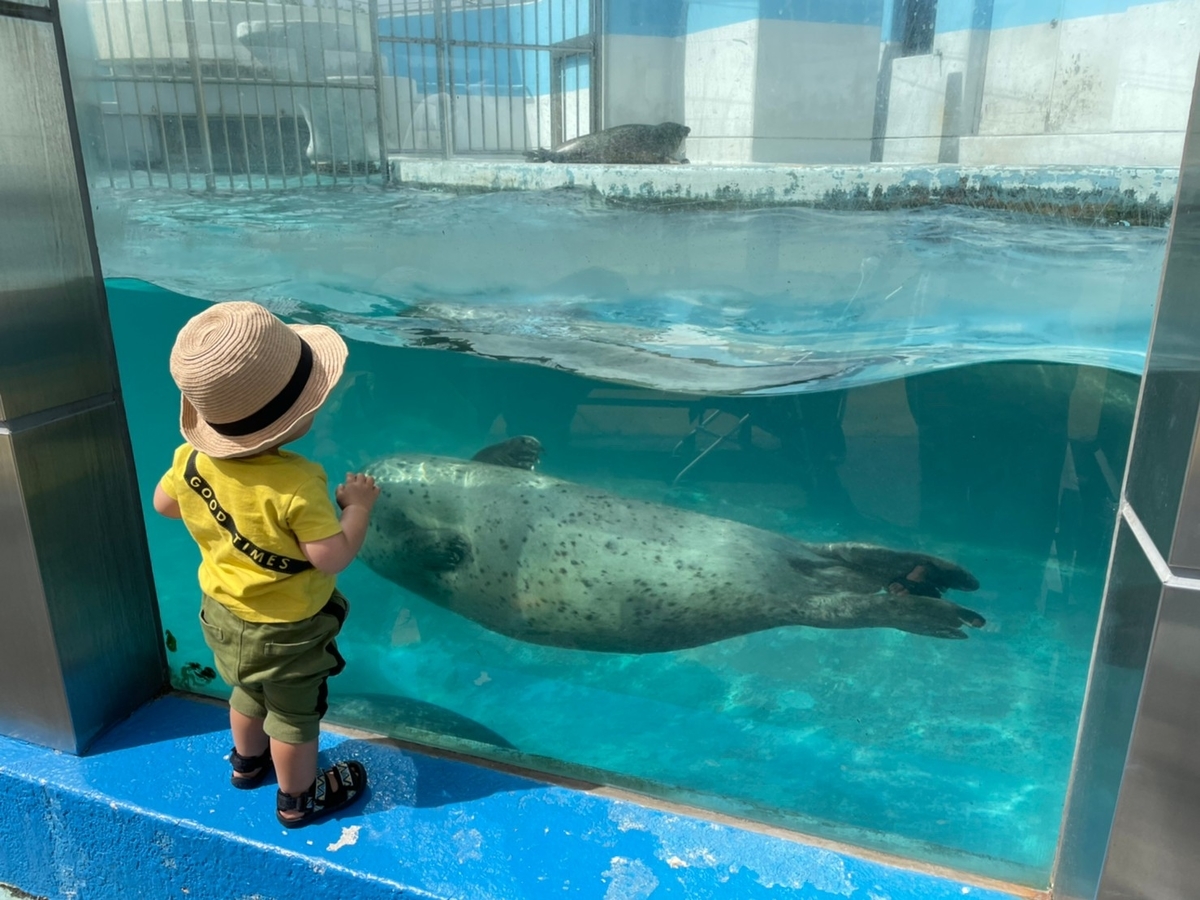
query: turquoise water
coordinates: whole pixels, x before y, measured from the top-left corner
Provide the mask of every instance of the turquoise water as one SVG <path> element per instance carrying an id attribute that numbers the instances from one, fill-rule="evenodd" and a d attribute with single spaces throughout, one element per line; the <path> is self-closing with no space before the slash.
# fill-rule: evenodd
<path id="1" fill-rule="evenodd" d="M 905 232 L 891 253 L 897 265 L 923 251 L 933 254 L 924 274 L 943 285 L 959 269 L 979 272 L 982 293 L 994 292 L 1018 267 L 1029 295 L 1013 296 L 1016 309 L 1039 308 L 1040 322 L 1081 325 L 1062 346 L 1063 361 L 1021 360 L 1022 342 L 965 345 L 958 366 L 952 352 L 968 323 L 928 319 L 921 343 L 870 368 L 875 327 L 903 327 L 880 311 L 888 285 L 870 287 L 871 306 L 828 334 L 830 374 L 780 393 L 735 394 L 698 382 L 691 391 L 667 390 L 681 371 L 737 380 L 749 360 L 655 355 L 684 369 L 638 369 L 622 383 L 594 377 L 598 357 L 575 353 L 569 366 L 549 352 L 540 365 L 482 357 L 473 343 L 501 333 L 526 337 L 580 344 L 572 323 L 604 345 L 627 351 L 676 311 L 697 334 L 763 350 L 769 328 L 735 327 L 702 298 L 672 299 L 663 273 L 637 281 L 628 305 L 521 295 L 520 281 L 500 298 L 469 284 L 484 267 L 471 257 L 447 273 L 431 261 L 429 278 L 461 279 L 461 290 L 446 301 L 461 319 L 472 297 L 490 297 L 494 316 L 447 337 L 446 321 L 397 314 L 415 306 L 411 275 L 395 293 L 354 298 L 344 274 L 368 256 L 362 233 L 328 224 L 331 241 L 352 249 L 318 260 L 281 249 L 282 261 L 253 250 L 270 231 L 263 209 L 243 210 L 245 235 L 230 223 L 223 266 L 193 197 L 187 213 L 153 209 L 161 234 L 99 235 L 106 272 L 147 279 L 109 278 L 109 301 L 173 677 L 178 685 L 224 697 L 197 626 L 196 550 L 182 527 L 153 515 L 148 499 L 178 440 L 178 397 L 165 364 L 176 331 L 209 300 L 249 293 L 300 319 L 331 322 L 351 339 L 347 374 L 298 450 L 321 462 L 334 477 L 392 452 L 465 456 L 508 436 L 531 433 L 546 447 L 540 470 L 549 475 L 814 541 L 855 540 L 938 554 L 972 570 L 981 589 L 948 596 L 988 618 L 966 641 L 942 641 L 886 629 L 840 631 L 780 627 L 673 653 L 610 654 L 535 645 L 503 637 L 397 587 L 357 562 L 338 581 L 353 606 L 341 643 L 350 665 L 331 685 L 332 718 L 461 751 L 612 785 L 1041 887 L 1051 868 L 1139 380 L 1114 362 L 1143 349 L 1150 308 L 1134 296 L 1161 255 L 1161 235 L 1042 225 L 1041 246 L 1060 239 L 1067 262 L 1023 237 L 997 249 L 1022 223 L 977 220 L 991 243 L 964 263 L 956 231 L 929 214 L 923 221 L 958 248 L 916 240 L 912 215 L 865 219 L 866 234 Z M 775 348 L 793 347 L 799 325 L 786 318 L 787 296 L 760 287 L 752 300 L 775 311 Z M 479 198 L 417 198 L 412 203 L 442 206 L 427 230 L 478 210 Z M 844 308 L 860 280 L 859 262 L 848 276 L 827 260 Z M 1054 291 L 1079 281 L 1054 309 L 1036 272 L 1040 251 Z M 295 197 L 277 209 L 281 232 L 302 220 Z M 730 436 L 697 461 L 713 437 L 688 433 L 710 413 L 709 430 Z M 1138 338 L 1106 325 L 1092 307 L 1121 313 Z M 787 245 L 798 219 L 765 213 Z M 167 291 L 149 280 L 186 284 L 203 299 Z M 746 213 L 742 227 L 760 235 L 767 226 Z M 298 267 L 286 285 L 272 278 L 295 260 Z M 976 307 L 996 322 L 994 297 Z M 887 272 L 878 261 L 861 283 Z M 322 233 L 313 209 L 305 228 Z M 505 262 L 491 278 L 520 268 Z M 551 264 L 569 250 L 546 250 Z M 323 265 L 324 282 L 307 279 Z"/>
<path id="2" fill-rule="evenodd" d="M 253 299 L 299 319 L 330 322 L 363 341 L 459 349 L 494 358 L 535 361 L 582 375 L 658 389 L 727 392 L 787 390 L 819 378 L 821 389 L 856 386 L 975 363 L 1018 359 L 1091 365 L 1140 375 L 1165 248 L 1166 229 L 1077 224 L 1042 217 L 956 207 L 854 213 L 808 209 L 711 209 L 615 206 L 580 191 L 502 192 L 466 196 L 428 191 L 345 187 L 296 192 L 258 192 L 210 198 L 182 192 L 93 190 L 93 204 L 104 272 L 108 278 L 136 278 L 204 300 Z"/>

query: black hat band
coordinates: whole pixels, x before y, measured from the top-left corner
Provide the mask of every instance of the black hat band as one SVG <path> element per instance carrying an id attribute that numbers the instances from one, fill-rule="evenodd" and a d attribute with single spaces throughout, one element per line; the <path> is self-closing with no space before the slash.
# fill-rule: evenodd
<path id="1" fill-rule="evenodd" d="M 300 397 L 308 383 L 313 367 L 313 354 L 307 342 L 300 338 L 300 356 L 295 369 L 290 379 L 274 398 L 254 413 L 237 421 L 226 423 L 214 423 L 206 420 L 207 424 L 219 434 L 228 437 L 240 437 L 260 431 L 272 425 L 284 415 Z"/>

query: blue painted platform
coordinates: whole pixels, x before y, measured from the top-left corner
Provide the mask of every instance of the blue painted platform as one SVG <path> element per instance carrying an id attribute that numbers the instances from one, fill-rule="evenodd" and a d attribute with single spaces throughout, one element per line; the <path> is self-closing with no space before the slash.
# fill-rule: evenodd
<path id="1" fill-rule="evenodd" d="M 84 758 L 0 737 L 0 782 L 6 814 L 0 818 L 0 881 L 37 896 L 86 900 L 139 897 L 229 900 L 295 897 L 366 900 L 383 897 L 507 900 L 571 897 L 640 900 L 644 898 L 803 898 L 807 900 L 1013 900 L 1010 894 L 742 829 L 404 749 L 385 739 L 323 734 L 322 762 L 353 756 L 368 765 L 372 786 L 364 804 L 332 820 L 290 832 L 277 824 L 273 813 L 274 779 L 254 791 L 238 791 L 228 784 L 228 721 L 225 707 L 180 696 L 167 696 L 147 706 L 99 740 Z"/>

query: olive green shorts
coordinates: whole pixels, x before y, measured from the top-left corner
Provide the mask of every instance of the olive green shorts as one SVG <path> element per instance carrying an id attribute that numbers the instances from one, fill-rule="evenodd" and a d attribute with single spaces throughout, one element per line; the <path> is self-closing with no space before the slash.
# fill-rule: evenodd
<path id="1" fill-rule="evenodd" d="M 231 688 L 230 707 L 246 716 L 264 720 L 263 728 L 270 737 L 289 744 L 305 743 L 318 738 L 320 721 L 327 709 L 327 678 L 342 671 L 345 663 L 335 644 L 347 612 L 349 603 L 336 589 L 325 607 L 311 618 L 291 623 L 255 623 L 242 620 L 217 601 L 204 594 L 199 618 L 205 641 L 214 654 L 216 670 Z"/>

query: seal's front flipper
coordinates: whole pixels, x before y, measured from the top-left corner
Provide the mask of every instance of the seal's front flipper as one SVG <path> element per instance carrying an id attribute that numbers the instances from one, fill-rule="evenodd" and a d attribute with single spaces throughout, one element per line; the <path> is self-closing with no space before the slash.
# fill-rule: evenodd
<path id="1" fill-rule="evenodd" d="M 416 565 L 431 571 L 446 572 L 460 567 L 472 556 L 470 541 L 459 532 L 451 529 L 412 530 L 403 536 L 404 554 Z"/>
<path id="2" fill-rule="evenodd" d="M 532 470 L 540 460 L 542 445 L 534 437 L 521 435 L 484 448 L 472 457 L 472 461 L 527 470 Z"/>

